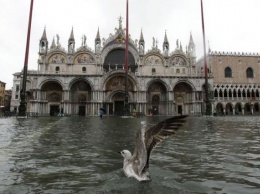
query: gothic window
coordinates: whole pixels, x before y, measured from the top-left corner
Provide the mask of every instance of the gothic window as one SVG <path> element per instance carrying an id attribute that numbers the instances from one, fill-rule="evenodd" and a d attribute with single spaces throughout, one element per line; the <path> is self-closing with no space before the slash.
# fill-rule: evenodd
<path id="1" fill-rule="evenodd" d="M 55 70 L 57 74 L 60 70 L 60 67 L 58 66 L 56 66 Z"/>
<path id="2" fill-rule="evenodd" d="M 82 72 L 85 73 L 86 73 L 86 67 L 82 67 Z"/>
<path id="3" fill-rule="evenodd" d="M 19 85 L 16 85 L 16 92 L 19 92 L 20 88 L 19 90 Z"/>
<path id="4" fill-rule="evenodd" d="M 214 97 L 218 98 L 216 97 L 218 97 L 218 93 L 216 89 L 215 89 L 214 93 Z"/>
<path id="5" fill-rule="evenodd" d="M 247 68 L 246 72 L 247 78 L 253 78 L 253 69 L 249 67 L 250 68 Z"/>
<path id="6" fill-rule="evenodd" d="M 226 67 L 225 70 L 225 77 L 232 77 L 232 71 L 230 67 Z"/>

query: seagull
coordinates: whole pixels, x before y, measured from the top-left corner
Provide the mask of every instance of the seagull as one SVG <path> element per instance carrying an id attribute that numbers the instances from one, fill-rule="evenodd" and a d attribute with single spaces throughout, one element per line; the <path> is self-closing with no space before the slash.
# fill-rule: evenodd
<path id="1" fill-rule="evenodd" d="M 151 152 L 156 145 L 157 145 L 169 136 L 175 133 L 185 122 L 187 116 L 176 116 L 171 118 L 164 120 L 156 124 L 151 127 L 147 127 L 146 123 L 142 122 L 142 127 L 137 132 L 135 147 L 133 154 L 133 156 L 129 150 L 123 150 L 117 153 L 122 155 L 124 159 L 123 164 L 123 168 L 124 174 L 128 177 L 133 177 L 139 181 L 147 181 L 151 180 L 149 169 L 149 160 Z"/>

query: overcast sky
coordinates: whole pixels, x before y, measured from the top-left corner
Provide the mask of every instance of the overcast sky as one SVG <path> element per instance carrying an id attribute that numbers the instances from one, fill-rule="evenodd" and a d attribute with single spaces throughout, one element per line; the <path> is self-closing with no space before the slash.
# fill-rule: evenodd
<path id="1" fill-rule="evenodd" d="M 37 63 L 39 47 L 39 41 L 46 25 L 47 36 L 50 46 L 53 38 L 58 34 L 60 38 L 60 42 L 63 47 L 67 49 L 68 39 L 73 26 L 76 44 L 76 48 L 81 46 L 81 37 L 86 34 L 87 40 L 87 45 L 94 50 L 94 40 L 99 26 L 101 39 L 108 38 L 109 34 L 114 32 L 115 27 L 118 27 L 118 19 L 120 15 L 123 17 L 123 27 L 125 27 L 125 14 L 126 0 L 34 0 L 33 15 L 31 33 L 29 59 L 28 69 L 33 70 L 37 70 Z M 184 49 L 188 43 L 191 31 L 196 47 L 197 59 L 203 56 L 203 42 L 201 22 L 201 17 L 200 0 L 129 0 L 129 32 L 134 40 L 140 38 L 141 29 L 143 29 L 146 51 L 151 48 L 153 37 L 158 40 L 158 45 L 161 50 L 165 32 L 167 29 L 167 34 L 170 45 L 170 52 L 176 48 L 176 40 L 182 43 Z M 203 0 L 204 9 L 205 29 L 207 50 L 209 45 L 212 51 L 244 52 L 260 53 L 260 29 L 259 25 L 260 13 L 260 0 Z M 1 26 L 0 31 L 0 60 L 1 68 L 0 81 L 7 83 L 6 89 L 11 89 L 13 82 L 13 73 L 21 71 L 24 64 L 26 42 L 30 4 L 31 0 L 0 0 L 1 4 L 0 9 L 0 22 Z"/>

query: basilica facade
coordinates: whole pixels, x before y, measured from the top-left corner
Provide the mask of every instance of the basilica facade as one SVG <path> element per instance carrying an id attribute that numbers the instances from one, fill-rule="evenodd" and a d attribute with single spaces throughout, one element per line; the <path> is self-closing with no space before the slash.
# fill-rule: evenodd
<path id="1" fill-rule="evenodd" d="M 121 115 L 124 107 L 125 91 L 128 91 L 130 112 L 135 111 L 145 114 L 151 113 L 155 115 L 170 115 L 203 113 L 205 111 L 204 94 L 205 79 L 204 74 L 197 66 L 195 45 L 191 33 L 189 39 L 189 44 L 183 49 L 181 44 L 177 39 L 174 48 L 171 52 L 166 32 L 165 33 L 162 49 L 158 48 L 158 44 L 153 38 L 151 48 L 146 50 L 143 32 L 141 30 L 139 40 L 133 40 L 129 34 L 128 59 L 128 76 L 126 77 L 125 68 L 126 35 L 125 31 L 122 27 L 122 21 L 120 17 L 119 24 L 114 33 L 111 33 L 107 39 L 101 39 L 99 30 L 98 28 L 94 44 L 94 49 L 90 48 L 86 43 L 86 36 L 82 37 L 81 47 L 76 48 L 73 29 L 68 40 L 67 49 L 63 48 L 59 41 L 59 35 L 49 44 L 45 28 L 39 43 L 39 50 L 38 69 L 34 71 L 28 70 L 27 77 L 26 92 L 27 112 L 53 116 L 57 115 L 61 109 L 65 115 L 71 115 L 94 116 L 99 114 L 99 109 L 102 108 L 106 109 L 107 115 Z M 11 110 L 18 111 L 20 100 L 21 83 L 23 72 L 18 72 L 14 74 L 14 82 L 12 94 Z M 208 80 L 210 91 L 213 91 L 213 80 L 210 73 Z M 127 90 L 125 90 L 126 84 L 125 83 L 127 78 Z"/>

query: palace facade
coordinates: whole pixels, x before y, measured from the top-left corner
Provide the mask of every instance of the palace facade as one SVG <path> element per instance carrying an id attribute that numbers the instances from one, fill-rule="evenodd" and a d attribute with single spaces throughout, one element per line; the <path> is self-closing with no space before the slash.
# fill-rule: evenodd
<path id="1" fill-rule="evenodd" d="M 76 48 L 73 29 L 72 30 L 68 40 L 67 49 L 64 49 L 59 42 L 59 36 L 53 40 L 50 46 L 47 37 L 45 28 L 39 43 L 39 50 L 38 69 L 34 71 L 28 69 L 26 90 L 27 112 L 34 113 L 41 115 L 57 115 L 59 110 L 63 109 L 65 115 L 81 115 L 90 116 L 99 115 L 99 108 L 105 108 L 108 115 L 122 115 L 124 106 L 126 74 L 125 73 L 125 54 L 126 46 L 125 42 L 126 36 L 125 31 L 122 27 L 122 21 L 120 17 L 118 29 L 106 39 L 101 40 L 99 28 L 95 37 L 93 50 L 86 43 L 86 36 L 82 37 L 81 47 Z M 144 114 L 151 112 L 155 115 L 168 115 L 200 113 L 205 111 L 204 94 L 204 86 L 205 82 L 204 75 L 197 66 L 195 45 L 191 33 L 189 39 L 189 43 L 184 50 L 177 39 L 176 46 L 171 52 L 166 32 L 162 46 L 162 50 L 159 49 L 157 43 L 154 38 L 151 49 L 146 50 L 143 32 L 141 31 L 139 40 L 133 40 L 129 34 L 128 93 L 130 111 L 135 110 Z M 14 76 L 11 106 L 11 110 L 18 111 L 18 107 L 20 103 L 20 95 L 23 72 L 16 72 Z M 213 80 L 210 74 L 208 81 L 209 83 L 210 91 L 213 91 Z"/>
<path id="2" fill-rule="evenodd" d="M 260 59 L 260 55 L 257 53 L 233 52 L 217 52 L 209 51 L 207 58 L 208 67 L 213 77 L 213 81 L 214 101 L 212 101 L 213 107 L 214 112 L 218 115 L 260 115 Z M 197 64 L 197 68 L 203 69 L 204 60 L 200 60 Z"/>

